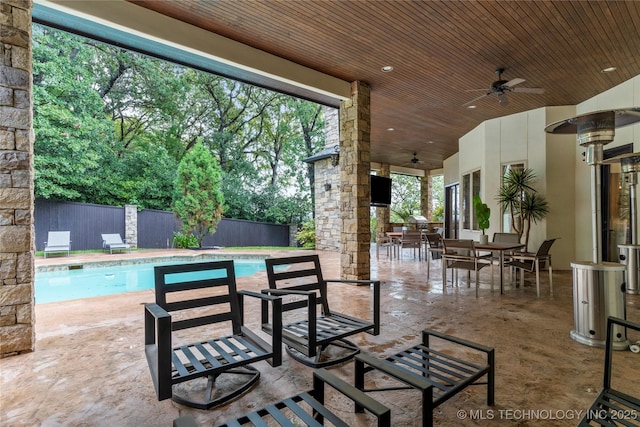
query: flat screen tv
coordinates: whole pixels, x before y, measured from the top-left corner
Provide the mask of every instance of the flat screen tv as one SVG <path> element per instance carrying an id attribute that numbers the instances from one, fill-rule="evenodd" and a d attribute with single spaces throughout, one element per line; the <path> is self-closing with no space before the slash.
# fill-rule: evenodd
<path id="1" fill-rule="evenodd" d="M 373 206 L 385 207 L 391 204 L 391 187 L 392 181 L 390 178 L 374 175 L 370 175 L 371 180 L 370 183 L 371 195 L 371 199 L 370 203 L 372 207 Z"/>

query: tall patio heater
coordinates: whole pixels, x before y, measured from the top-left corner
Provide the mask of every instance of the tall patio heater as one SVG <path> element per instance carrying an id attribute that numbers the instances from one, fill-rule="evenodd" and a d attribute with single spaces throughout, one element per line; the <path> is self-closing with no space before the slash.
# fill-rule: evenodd
<path id="1" fill-rule="evenodd" d="M 574 315 L 574 328 L 570 332 L 570 337 L 580 343 L 591 346 L 604 347 L 606 342 L 606 320 L 610 316 L 626 319 L 625 306 L 625 276 L 626 266 L 622 263 L 602 262 L 602 245 L 600 232 L 602 228 L 601 197 L 601 165 L 603 161 L 603 146 L 613 141 L 616 128 L 632 124 L 640 121 L 640 108 L 630 108 L 621 110 L 599 111 L 581 115 L 550 124 L 545 129 L 546 133 L 559 134 L 576 134 L 578 144 L 585 148 L 586 162 L 591 168 L 591 201 L 593 261 L 571 262 L 573 271 Z M 617 350 L 627 349 L 628 345 L 625 328 L 614 327 L 613 348 Z"/>
<path id="2" fill-rule="evenodd" d="M 639 293 L 640 270 L 640 246 L 638 243 L 638 234 L 636 196 L 636 186 L 638 179 L 637 173 L 640 172 L 640 153 L 628 153 L 607 160 L 602 163 L 607 164 L 615 164 L 619 163 L 621 167 L 622 177 L 625 183 L 629 188 L 629 221 L 630 227 L 631 243 L 619 244 L 619 260 L 627 266 L 627 271 L 626 292 L 629 294 L 635 294 Z"/>

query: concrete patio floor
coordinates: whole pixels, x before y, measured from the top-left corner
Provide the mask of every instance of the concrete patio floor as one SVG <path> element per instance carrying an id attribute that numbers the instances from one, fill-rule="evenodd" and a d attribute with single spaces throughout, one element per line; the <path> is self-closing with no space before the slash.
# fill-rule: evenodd
<path id="1" fill-rule="evenodd" d="M 403 260 L 389 260 L 381 253 L 379 261 L 372 250 L 372 277 L 382 280 L 382 328 L 379 337 L 360 333 L 353 340 L 364 352 L 384 356 L 416 344 L 423 328 L 430 328 L 496 348 L 496 406 L 486 407 L 486 386 L 470 387 L 439 407 L 433 417 L 437 426 L 575 426 L 581 413 L 587 409 L 601 388 L 604 350 L 580 344 L 568 337 L 573 325 L 572 271 L 554 271 L 554 295 L 550 296 L 546 274 L 542 275 L 541 298 L 536 298 L 535 275 L 528 276 L 524 289 L 507 287 L 502 296 L 497 288 L 492 292 L 489 286 L 489 269 L 483 269 L 479 297 L 464 282 L 443 292 L 439 261 L 432 261 L 431 280 L 426 283 L 426 263 L 415 261 L 408 253 Z M 273 368 L 264 361 L 255 365 L 262 373 L 259 384 L 248 393 L 228 404 L 206 411 L 187 408 L 167 400 L 158 403 L 144 356 L 142 303 L 154 301 L 153 290 L 103 297 L 36 305 L 36 350 L 31 353 L 0 359 L 0 426 L 170 426 L 173 419 L 184 414 L 192 414 L 201 426 L 210 426 L 311 387 L 312 369 L 295 362 L 285 352 L 283 365 Z M 420 398 L 415 391 L 382 392 L 373 396 L 391 408 L 393 426 L 418 426 Z M 330 284 L 330 305 L 334 310 L 362 317 L 370 314 L 370 291 L 368 287 Z M 622 378 L 620 387 L 637 396 L 640 392 L 640 355 L 618 350 L 615 355 L 614 377 Z M 352 414 L 352 404 L 330 392 L 328 405 L 356 426 L 371 426 L 371 417 Z M 167 255 L 167 250 L 109 254 L 72 255 L 73 262 L 144 256 Z M 326 279 L 339 277 L 339 253 L 319 252 Z M 257 290 L 267 288 L 265 272 L 237 280 L 239 288 Z M 640 295 L 627 295 L 627 320 L 640 322 Z M 352 383 L 353 362 L 329 370 Z M 37 265 L 70 262 L 65 256 L 36 261 Z M 258 304 L 248 318 L 248 323 L 258 328 Z M 274 256 L 293 255 L 289 251 L 266 252 Z"/>

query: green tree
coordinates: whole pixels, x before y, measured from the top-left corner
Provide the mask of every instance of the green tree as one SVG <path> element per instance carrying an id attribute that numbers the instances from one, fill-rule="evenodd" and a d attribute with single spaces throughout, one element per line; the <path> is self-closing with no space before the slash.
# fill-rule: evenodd
<path id="1" fill-rule="evenodd" d="M 173 210 L 182 222 L 182 230 L 197 237 L 199 246 L 201 246 L 203 238 L 209 233 L 214 233 L 221 218 L 224 210 L 224 197 L 221 189 L 222 173 L 215 157 L 201 143 L 197 143 L 183 158 L 180 163 L 174 189 Z"/>
<path id="2" fill-rule="evenodd" d="M 420 181 L 414 176 L 396 174 L 392 174 L 392 203 L 390 207 L 390 222 L 407 222 L 409 217 L 420 213 Z"/>
<path id="3" fill-rule="evenodd" d="M 111 161 L 109 147 L 113 139 L 110 121 L 104 116 L 102 100 L 91 86 L 92 74 L 91 65 L 94 57 L 90 47 L 74 36 L 40 27 L 34 26 L 34 51 L 33 55 L 34 81 L 34 124 L 35 138 L 34 151 L 35 195 L 42 198 L 86 202 L 93 202 L 90 192 L 101 186 L 105 173 L 101 167 Z"/>

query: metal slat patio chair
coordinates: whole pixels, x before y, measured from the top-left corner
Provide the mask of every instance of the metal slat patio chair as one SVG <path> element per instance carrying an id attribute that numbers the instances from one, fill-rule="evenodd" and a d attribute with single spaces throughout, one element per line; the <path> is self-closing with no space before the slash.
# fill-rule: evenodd
<path id="1" fill-rule="evenodd" d="M 272 306 L 272 324 L 281 325 L 282 307 L 280 298 L 249 291 L 237 291 L 233 260 L 224 261 L 162 266 L 155 266 L 155 285 L 156 303 L 145 304 L 145 352 L 158 400 L 172 398 L 175 402 L 200 409 L 208 409 L 226 402 L 249 390 L 259 380 L 260 372 L 250 364 L 266 360 L 273 366 L 280 366 L 282 359 L 280 328 L 276 327 L 269 344 L 244 324 L 244 296 L 252 296 Z M 198 341 L 178 344 L 178 340 L 187 341 L 185 337 L 205 331 L 212 336 L 201 337 Z M 219 330 L 226 330 L 230 327 L 232 335 L 214 334 Z"/>
<path id="2" fill-rule="evenodd" d="M 290 356 L 301 363 L 315 368 L 330 366 L 346 362 L 355 356 L 360 351 L 359 347 L 345 338 L 363 332 L 378 335 L 380 331 L 380 280 L 353 280 L 323 279 L 318 255 L 303 256 L 279 258 L 269 258 L 265 260 L 269 284 L 269 288 L 261 292 L 284 297 L 282 308 L 283 312 L 303 319 L 285 324 L 282 328 L 282 339 Z M 329 294 L 327 283 L 341 283 L 371 286 L 373 295 L 372 321 L 361 319 L 334 311 L 329 309 Z M 263 329 L 268 333 L 275 333 L 279 326 L 268 324 L 268 306 L 263 302 L 262 319 Z M 331 355 L 326 354 L 328 348 L 336 349 L 340 351 Z M 322 311 L 317 315 L 318 304 Z"/>

